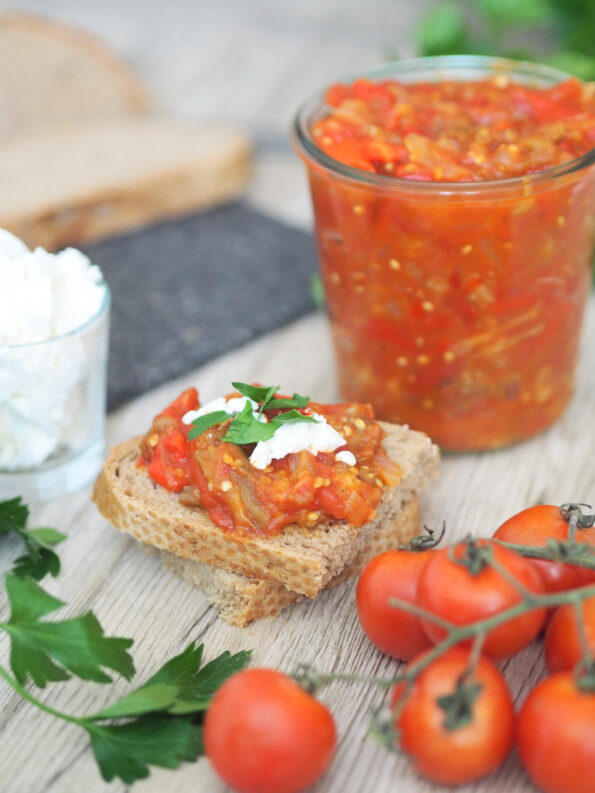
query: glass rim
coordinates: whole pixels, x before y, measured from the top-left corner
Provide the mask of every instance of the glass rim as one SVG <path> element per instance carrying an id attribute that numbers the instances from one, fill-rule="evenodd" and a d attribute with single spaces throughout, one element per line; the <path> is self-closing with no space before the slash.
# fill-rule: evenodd
<path id="1" fill-rule="evenodd" d="M 477 181 L 420 181 L 369 172 L 348 165 L 328 155 L 319 148 L 311 133 L 311 122 L 316 114 L 325 108 L 324 89 L 307 99 L 299 108 L 294 118 L 291 129 L 292 141 L 297 153 L 314 162 L 328 172 L 359 185 L 375 186 L 388 192 L 405 191 L 435 194 L 465 194 L 519 188 L 526 190 L 528 186 L 543 185 L 560 177 L 580 171 L 595 163 L 595 147 L 579 157 L 556 166 L 514 177 Z M 359 78 L 378 79 L 426 70 L 484 70 L 489 73 L 538 79 L 545 78 L 553 84 L 569 79 L 573 76 L 556 68 L 533 62 L 499 57 L 475 55 L 446 55 L 403 59 L 350 76 L 338 79 L 342 82 L 351 82 Z"/>
<path id="2" fill-rule="evenodd" d="M 82 335 L 95 324 L 97 324 L 108 311 L 111 305 L 111 293 L 107 283 L 103 278 L 96 284 L 103 288 L 103 295 L 101 303 L 97 311 L 82 324 L 64 333 L 35 341 L 10 344 L 4 344 L 0 343 L 0 353 L 9 350 L 25 350 L 61 342 L 62 341 Z"/>

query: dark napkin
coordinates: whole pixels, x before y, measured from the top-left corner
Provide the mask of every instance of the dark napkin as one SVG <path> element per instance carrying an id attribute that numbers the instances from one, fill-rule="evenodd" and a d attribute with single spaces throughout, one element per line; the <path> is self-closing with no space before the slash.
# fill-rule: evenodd
<path id="1" fill-rule="evenodd" d="M 225 352 L 236 348 L 265 333 L 281 326 L 313 309 L 314 305 L 310 292 L 310 277 L 316 266 L 314 245 L 310 235 L 276 221 L 240 203 L 233 203 L 194 215 L 100 242 L 83 248 L 91 260 L 100 266 L 112 293 L 111 336 L 108 381 L 108 405 L 110 409 Z"/>

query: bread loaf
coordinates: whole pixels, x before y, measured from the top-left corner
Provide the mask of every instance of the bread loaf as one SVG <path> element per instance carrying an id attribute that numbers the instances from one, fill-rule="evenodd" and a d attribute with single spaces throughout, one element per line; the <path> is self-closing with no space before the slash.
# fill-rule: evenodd
<path id="1" fill-rule="evenodd" d="M 0 225 L 24 240 L 29 247 L 40 245 L 49 250 L 80 243 L 198 209 L 231 198 L 244 187 L 250 172 L 250 145 L 246 135 L 227 126 L 190 124 L 166 119 L 142 117 L 110 119 L 92 123 L 81 123 L 30 132 L 0 144 Z"/>

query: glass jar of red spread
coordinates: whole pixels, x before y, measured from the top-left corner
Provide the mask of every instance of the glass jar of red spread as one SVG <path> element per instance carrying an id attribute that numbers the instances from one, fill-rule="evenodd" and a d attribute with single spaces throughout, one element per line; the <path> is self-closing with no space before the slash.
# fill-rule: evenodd
<path id="1" fill-rule="evenodd" d="M 589 291 L 595 227 L 595 88 L 539 65 L 474 56 L 451 56 L 399 62 L 348 84 L 337 85 L 304 106 L 295 120 L 294 145 L 307 166 L 314 208 L 317 245 L 337 359 L 341 392 L 348 400 L 371 401 L 378 418 L 409 424 L 428 433 L 448 450 L 488 449 L 514 443 L 546 429 L 558 418 L 572 395 L 581 323 Z"/>

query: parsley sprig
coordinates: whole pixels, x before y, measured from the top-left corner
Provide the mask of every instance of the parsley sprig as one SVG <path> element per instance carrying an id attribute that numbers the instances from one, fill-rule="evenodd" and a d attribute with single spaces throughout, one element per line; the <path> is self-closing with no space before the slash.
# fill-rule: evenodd
<path id="1" fill-rule="evenodd" d="M 251 403 L 247 402 L 241 412 L 233 415 L 230 425 L 222 440 L 239 445 L 256 443 L 270 439 L 278 429 L 286 423 L 301 422 L 316 423 L 316 419 L 299 412 L 298 408 L 303 408 L 308 405 L 309 397 L 294 393 L 292 398 L 275 398 L 281 386 L 264 387 L 238 382 L 232 382 L 232 386 L 242 395 L 259 404 L 256 414 Z M 213 411 L 194 420 L 188 435 L 190 441 L 214 426 L 230 420 L 230 415 L 224 411 Z M 286 411 L 265 421 L 261 420 L 266 410 L 274 410 Z"/>
<path id="2" fill-rule="evenodd" d="M 12 573 L 19 577 L 29 576 L 39 581 L 48 573 L 55 577 L 60 572 L 60 561 L 58 555 L 54 552 L 53 547 L 65 540 L 67 536 L 49 527 L 43 527 L 26 530 L 26 526 L 29 514 L 29 510 L 20 497 L 0 502 L 0 536 L 9 535 L 17 536 L 24 542 L 26 554 L 17 558 Z"/>
<path id="3" fill-rule="evenodd" d="M 149 776 L 149 765 L 176 769 L 182 762 L 195 760 L 202 752 L 202 719 L 214 693 L 224 680 L 247 664 L 251 653 L 245 651 L 232 655 L 228 651 L 202 666 L 203 646 L 192 643 L 182 652 L 170 659 L 144 683 L 96 713 L 80 717 L 65 713 L 43 703 L 24 686 L 29 682 L 42 689 L 50 682 L 64 681 L 75 677 L 100 683 L 109 683 L 114 673 L 130 680 L 135 672 L 133 660 L 129 652 L 133 639 L 105 636 L 103 628 L 92 611 L 63 620 L 45 619 L 66 605 L 23 571 L 18 559 L 16 566 L 4 579 L 10 615 L 0 625 L 10 640 L 9 670 L 0 664 L 0 676 L 20 695 L 43 712 L 76 725 L 86 731 L 103 779 L 108 782 L 117 777 L 127 784 Z M 28 509 L 19 498 L 0 502 L 0 534 L 15 533 L 22 537 L 27 548 L 34 530 L 26 531 Z M 55 564 L 45 565 L 47 573 L 59 570 L 59 559 L 57 570 Z M 41 576 L 42 564 L 33 568 Z"/>

